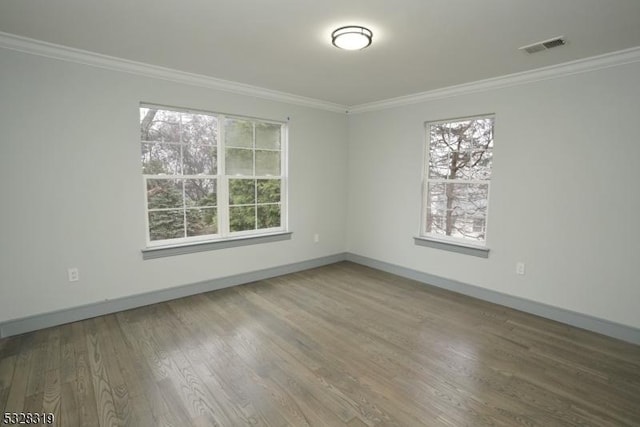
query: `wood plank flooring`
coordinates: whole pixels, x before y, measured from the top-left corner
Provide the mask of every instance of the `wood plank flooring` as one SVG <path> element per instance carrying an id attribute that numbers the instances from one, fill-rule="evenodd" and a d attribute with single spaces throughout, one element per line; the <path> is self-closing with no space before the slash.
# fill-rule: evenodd
<path id="1" fill-rule="evenodd" d="M 469 426 L 640 426 L 640 347 L 565 325 L 407 280 L 348 262 L 109 315 L 0 340 L 0 415 L 5 412 L 54 412 L 57 426 Z"/>

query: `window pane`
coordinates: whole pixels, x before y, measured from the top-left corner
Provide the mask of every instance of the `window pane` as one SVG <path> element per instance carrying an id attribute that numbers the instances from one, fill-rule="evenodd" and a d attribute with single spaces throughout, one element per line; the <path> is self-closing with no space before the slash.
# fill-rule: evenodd
<path id="1" fill-rule="evenodd" d="M 253 148 L 253 122 L 234 119 L 225 119 L 225 144 L 229 147 L 238 147 Z"/>
<path id="2" fill-rule="evenodd" d="M 429 160 L 429 178 L 450 179 L 490 180 L 492 159 L 492 150 L 473 150 L 460 152 L 456 151 L 436 150 L 432 150 Z"/>
<path id="3" fill-rule="evenodd" d="M 439 178 L 441 179 L 448 178 L 450 173 L 451 159 L 451 152 L 447 150 L 431 150 L 429 158 L 429 178 Z"/>
<path id="4" fill-rule="evenodd" d="M 484 240 L 484 227 L 479 231 L 474 231 L 474 222 L 479 221 L 485 222 L 486 218 L 488 193 L 488 184 L 483 184 L 479 185 L 473 184 L 448 184 L 447 187 L 453 187 L 451 191 L 454 198 L 451 209 L 452 225 L 451 235 L 461 237 L 478 240 Z M 446 189 L 449 193 L 449 188 Z"/>
<path id="5" fill-rule="evenodd" d="M 238 207 L 229 207 L 229 213 L 230 231 L 232 232 L 248 230 L 254 230 L 256 227 L 256 220 L 255 216 L 256 212 L 255 206 L 242 206 Z"/>
<path id="6" fill-rule="evenodd" d="M 185 193 L 186 199 L 185 201 L 187 206 L 195 206 L 202 207 L 204 206 L 213 207 L 217 206 L 216 180 L 212 179 L 185 179 Z"/>
<path id="7" fill-rule="evenodd" d="M 143 174 L 154 175 L 158 175 L 162 174 L 169 175 L 177 175 L 181 173 L 181 148 L 179 144 L 153 143 L 142 143 L 141 154 Z"/>
<path id="8" fill-rule="evenodd" d="M 272 151 L 268 151 L 256 150 L 256 176 L 280 176 L 280 152 Z"/>
<path id="9" fill-rule="evenodd" d="M 247 149 L 226 148 L 226 175 L 242 175 L 253 176 L 253 150 Z"/>
<path id="10" fill-rule="evenodd" d="M 261 123 L 256 123 L 255 132 L 256 130 L 256 148 L 271 149 L 280 149 L 280 139 L 281 125 L 277 124 Z"/>
<path id="11" fill-rule="evenodd" d="M 200 236 L 204 235 L 217 234 L 217 209 L 213 208 L 208 208 L 204 209 L 189 209 L 186 211 L 187 225 L 187 236 Z"/>
<path id="12" fill-rule="evenodd" d="M 456 153 L 458 162 L 457 178 L 473 180 L 490 180 L 491 173 L 492 151 L 488 150 L 480 150 L 478 151 L 470 151 L 462 153 Z"/>
<path id="13" fill-rule="evenodd" d="M 430 183 L 428 187 L 427 198 L 427 207 L 426 230 L 429 233 L 444 234 L 445 225 L 444 222 L 446 210 L 446 205 L 445 184 L 436 183 L 438 184 Z"/>
<path id="14" fill-rule="evenodd" d="M 253 179 L 229 179 L 229 205 L 254 204 L 255 202 L 256 181 Z"/>
<path id="15" fill-rule="evenodd" d="M 486 227 L 486 217 L 482 218 L 475 218 L 473 221 L 473 232 L 484 233 L 485 233 Z"/>
<path id="16" fill-rule="evenodd" d="M 161 209 L 183 207 L 182 179 L 147 179 L 147 195 L 148 209 Z"/>
<path id="17" fill-rule="evenodd" d="M 481 118 L 474 120 L 468 134 L 468 138 L 470 142 L 470 148 L 473 150 L 485 150 L 493 148 L 493 140 L 494 118 Z"/>
<path id="18" fill-rule="evenodd" d="M 271 228 L 276 227 L 280 227 L 281 223 L 280 205 L 263 205 L 257 207 L 257 213 L 258 229 Z"/>
<path id="19" fill-rule="evenodd" d="M 281 181 L 278 179 L 261 179 L 257 181 L 257 203 L 276 203 L 280 202 L 281 186 Z"/>
<path id="20" fill-rule="evenodd" d="M 148 141 L 181 142 L 180 124 L 181 120 L 181 113 L 177 112 L 158 109 L 146 108 L 140 108 L 141 141 Z"/>
<path id="21" fill-rule="evenodd" d="M 216 146 L 202 145 L 188 145 L 183 148 L 184 164 L 184 174 L 189 175 L 197 175 L 201 174 L 210 175 L 214 175 L 217 173 L 216 154 Z"/>
<path id="22" fill-rule="evenodd" d="M 428 191 L 426 227 L 427 232 L 449 236 L 479 240 L 484 240 L 485 236 L 488 189 L 488 184 L 430 184 Z"/>
<path id="23" fill-rule="evenodd" d="M 217 145 L 217 118 L 213 116 L 203 114 L 183 113 L 182 116 L 182 137 L 181 141 L 184 143 L 204 145 Z"/>
<path id="24" fill-rule="evenodd" d="M 429 178 L 488 180 L 490 176 L 491 160 L 492 160 L 491 151 L 493 147 L 493 118 L 472 119 L 433 124 L 429 126 Z"/>
<path id="25" fill-rule="evenodd" d="M 171 239 L 184 237 L 184 221 L 183 210 L 158 211 L 148 212 L 150 238 L 152 241 L 157 240 Z"/>

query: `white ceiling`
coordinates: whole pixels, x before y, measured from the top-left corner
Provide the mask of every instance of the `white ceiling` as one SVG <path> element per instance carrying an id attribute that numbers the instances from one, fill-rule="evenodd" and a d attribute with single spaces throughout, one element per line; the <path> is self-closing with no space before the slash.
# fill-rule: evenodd
<path id="1" fill-rule="evenodd" d="M 640 46 L 640 0 L 264 0 L 0 0 L 0 31 L 103 54 L 351 106 L 529 70 L 633 47 Z M 362 51 L 341 51 L 330 44 L 330 34 L 333 29 L 346 24 L 363 24 L 374 32 L 373 45 Z M 521 46 L 562 35 L 567 38 L 567 45 L 530 56 L 516 49 Z"/>

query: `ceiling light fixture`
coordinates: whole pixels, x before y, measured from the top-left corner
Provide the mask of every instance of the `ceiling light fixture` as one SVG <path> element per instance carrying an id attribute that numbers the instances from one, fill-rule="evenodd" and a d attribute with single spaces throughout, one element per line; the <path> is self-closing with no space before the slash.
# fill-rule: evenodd
<path id="1" fill-rule="evenodd" d="M 362 26 L 346 26 L 336 29 L 332 34 L 332 44 L 339 48 L 347 50 L 360 50 L 369 46 L 372 41 L 372 31 Z"/>

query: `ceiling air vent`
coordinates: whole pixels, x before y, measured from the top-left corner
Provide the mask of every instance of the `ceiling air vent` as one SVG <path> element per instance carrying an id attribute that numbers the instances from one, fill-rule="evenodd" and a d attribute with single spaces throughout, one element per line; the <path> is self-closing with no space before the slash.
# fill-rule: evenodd
<path id="1" fill-rule="evenodd" d="M 525 46 L 519 48 L 519 50 L 522 50 L 530 54 L 536 53 L 566 44 L 564 36 L 559 36 L 561 37 L 557 37 Z"/>

